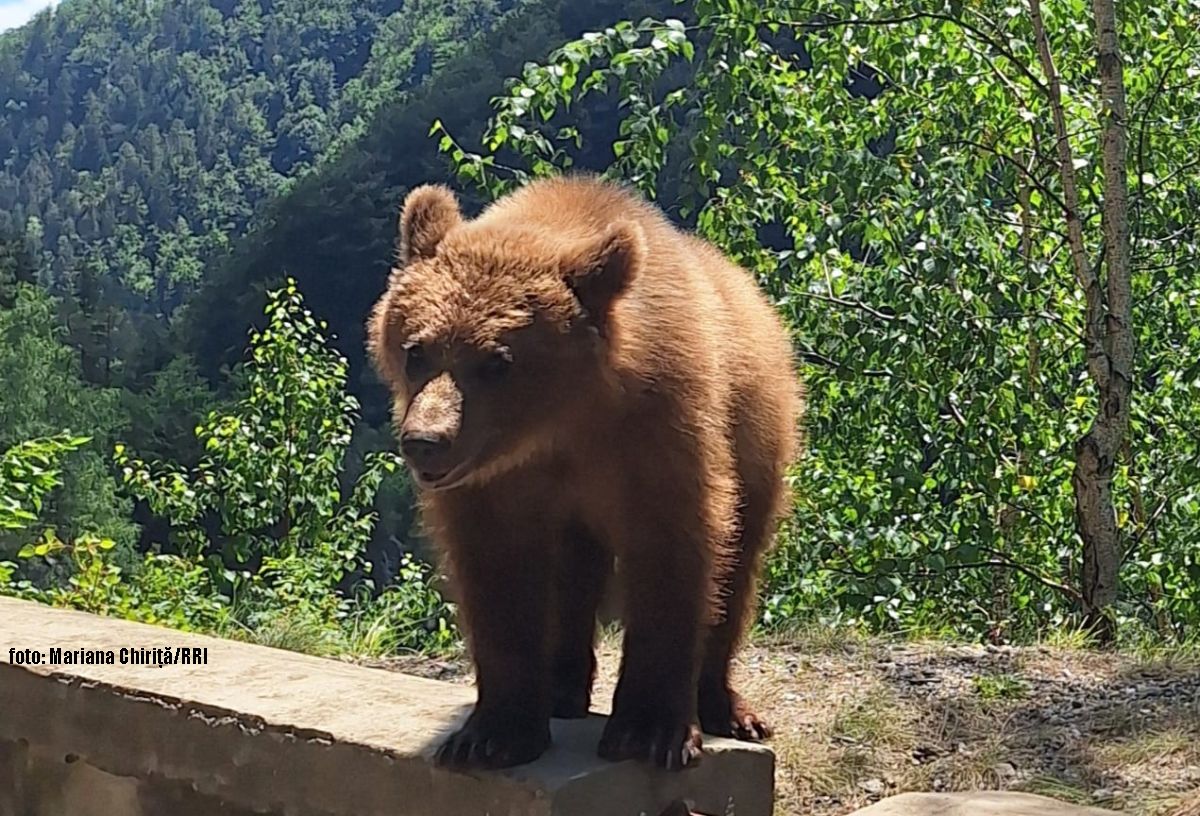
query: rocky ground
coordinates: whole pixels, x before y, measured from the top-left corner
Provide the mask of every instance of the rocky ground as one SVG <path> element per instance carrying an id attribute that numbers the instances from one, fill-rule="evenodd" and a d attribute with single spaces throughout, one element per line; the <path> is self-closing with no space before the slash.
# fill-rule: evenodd
<path id="1" fill-rule="evenodd" d="M 744 692 L 776 727 L 779 813 L 838 816 L 897 792 L 990 789 L 1023 790 L 1142 816 L 1200 816 L 1200 661 L 1183 656 L 1141 657 L 1050 647 L 1025 648 L 903 644 L 809 637 L 758 643 L 744 649 L 739 671 Z M 401 658 L 371 664 L 455 682 L 471 682 L 466 659 Z M 619 653 L 610 638 L 602 648 L 602 668 L 594 708 L 607 711 Z"/>

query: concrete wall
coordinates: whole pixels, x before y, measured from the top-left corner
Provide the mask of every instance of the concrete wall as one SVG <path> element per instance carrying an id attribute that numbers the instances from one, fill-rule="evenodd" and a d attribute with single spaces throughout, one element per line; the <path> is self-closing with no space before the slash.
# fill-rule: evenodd
<path id="1" fill-rule="evenodd" d="M 606 764 L 594 755 L 603 719 L 553 723 L 555 746 L 539 762 L 501 774 L 461 774 L 434 768 L 429 759 L 441 740 L 462 721 L 474 698 L 472 689 L 258 646 L 192 635 L 0 598 L 0 816 L 241 816 L 261 813 L 291 816 L 569 816 L 592 813 L 608 816 L 655 816 L 674 799 L 690 800 L 697 811 L 718 816 L 768 816 L 772 811 L 773 758 L 768 750 L 710 738 L 701 767 L 679 774 L 655 773 L 637 763 Z M 47 653 L 53 647 L 106 651 L 133 648 L 207 649 L 201 665 L 76 665 L 16 664 L 9 648 Z"/>
<path id="2" fill-rule="evenodd" d="M 27 816 L 160 816 L 167 814 L 174 816 L 251 816 L 252 811 L 229 805 L 218 798 L 202 795 L 190 785 L 149 775 L 145 778 L 125 777 L 104 772 L 73 754 L 32 746 L 27 740 L 0 741 L 0 814 L 19 814 Z"/>

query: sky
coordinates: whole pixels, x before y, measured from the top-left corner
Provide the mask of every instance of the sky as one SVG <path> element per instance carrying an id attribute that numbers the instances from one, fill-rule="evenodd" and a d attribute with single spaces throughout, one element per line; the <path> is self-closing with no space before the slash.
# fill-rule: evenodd
<path id="1" fill-rule="evenodd" d="M 32 18 L 36 13 L 53 4 L 53 0 L 0 0 L 0 31 L 19 26 Z"/>

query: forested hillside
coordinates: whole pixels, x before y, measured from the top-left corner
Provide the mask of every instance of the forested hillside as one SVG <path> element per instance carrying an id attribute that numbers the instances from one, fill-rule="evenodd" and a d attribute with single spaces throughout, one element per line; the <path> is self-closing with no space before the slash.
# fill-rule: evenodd
<path id="1" fill-rule="evenodd" d="M 340 145 L 356 140 L 382 102 L 394 104 L 462 50 L 473 34 L 489 27 L 514 3 L 503 0 L 366 0 L 153 0 L 144 4 L 107 0 L 70 0 L 0 40 L 0 235 L 23 237 L 38 267 L 41 281 L 57 288 L 96 287 L 121 304 L 167 314 L 205 278 L 208 261 L 235 241 L 261 207 Z"/>

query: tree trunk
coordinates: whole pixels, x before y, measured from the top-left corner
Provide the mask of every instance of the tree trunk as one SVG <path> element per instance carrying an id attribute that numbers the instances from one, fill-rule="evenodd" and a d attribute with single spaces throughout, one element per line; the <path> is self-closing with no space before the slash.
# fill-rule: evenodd
<path id="1" fill-rule="evenodd" d="M 1118 596 L 1118 572 L 1121 560 L 1121 539 L 1111 492 L 1112 473 L 1128 432 L 1134 356 L 1132 313 L 1127 167 L 1127 108 L 1114 0 L 1094 0 L 1098 68 L 1103 106 L 1103 211 L 1107 312 L 1105 319 L 1104 349 L 1109 375 L 1100 393 L 1100 409 L 1092 427 L 1079 445 L 1083 455 L 1077 456 L 1076 485 L 1077 510 L 1084 539 L 1084 593 L 1088 622 L 1109 640 L 1114 633 L 1110 609 Z"/>
<path id="2" fill-rule="evenodd" d="M 1102 102 L 1103 152 L 1103 282 L 1100 274 L 1101 264 L 1091 265 L 1087 262 L 1072 155 L 1057 75 L 1043 24 L 1039 0 L 1030 0 L 1032 20 L 1057 135 L 1059 165 L 1073 266 L 1086 303 L 1084 344 L 1089 374 L 1096 385 L 1099 398 L 1098 411 L 1089 430 L 1076 444 L 1073 478 L 1077 527 L 1083 543 L 1081 588 L 1086 625 L 1104 642 L 1111 642 L 1116 632 L 1111 608 L 1118 598 L 1118 574 L 1121 561 L 1121 538 L 1112 493 L 1113 472 L 1128 430 L 1134 349 L 1131 322 L 1130 244 L 1126 158 L 1127 110 L 1114 0 L 1093 0 L 1098 66 Z"/>

